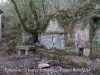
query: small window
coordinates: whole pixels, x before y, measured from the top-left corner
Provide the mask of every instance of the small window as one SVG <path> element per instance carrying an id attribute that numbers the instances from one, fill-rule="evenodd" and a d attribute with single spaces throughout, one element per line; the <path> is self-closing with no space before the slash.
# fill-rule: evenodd
<path id="1" fill-rule="evenodd" d="M 53 45 L 54 47 L 54 42 Z"/>
<path id="2" fill-rule="evenodd" d="M 53 36 L 52 38 L 52 42 L 55 42 L 55 38 Z"/>

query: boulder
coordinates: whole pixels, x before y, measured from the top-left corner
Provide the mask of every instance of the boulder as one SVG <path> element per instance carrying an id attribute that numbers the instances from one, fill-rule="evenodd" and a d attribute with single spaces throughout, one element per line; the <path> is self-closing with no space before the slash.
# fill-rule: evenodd
<path id="1" fill-rule="evenodd" d="M 71 61 L 72 65 L 77 66 L 75 67 L 87 68 L 88 66 L 87 62 L 81 59 L 72 59 Z"/>
<path id="2" fill-rule="evenodd" d="M 42 63 L 38 65 L 38 68 L 50 68 L 50 65 L 46 63 Z"/>
<path id="3" fill-rule="evenodd" d="M 81 67 L 82 65 L 82 61 L 77 59 L 72 59 L 71 62 L 72 64 L 78 67 Z"/>

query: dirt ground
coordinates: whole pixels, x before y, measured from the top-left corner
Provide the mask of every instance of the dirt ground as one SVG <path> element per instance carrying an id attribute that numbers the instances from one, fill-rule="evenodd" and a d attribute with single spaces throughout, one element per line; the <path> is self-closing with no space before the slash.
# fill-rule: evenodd
<path id="1" fill-rule="evenodd" d="M 39 62 L 40 63 L 45 60 L 42 58 L 42 60 L 38 54 L 28 55 L 29 56 L 21 55 L 22 56 L 14 55 L 10 55 L 2 51 L 0 53 L 0 75 L 96 75 L 96 74 L 95 72 L 91 70 L 92 71 L 83 71 L 85 72 L 81 71 L 74 71 L 72 70 L 76 68 L 73 67 L 68 65 L 63 65 L 67 67 L 63 67 L 60 65 L 55 65 L 49 67 L 51 68 L 42 69 L 38 69 Z M 48 59 L 47 61 L 49 61 Z M 67 71 L 64 71 L 65 70 Z"/>

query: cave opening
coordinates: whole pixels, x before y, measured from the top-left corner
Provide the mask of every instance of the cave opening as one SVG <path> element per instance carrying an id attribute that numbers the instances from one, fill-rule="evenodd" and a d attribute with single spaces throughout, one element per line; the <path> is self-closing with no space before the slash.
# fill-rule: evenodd
<path id="1" fill-rule="evenodd" d="M 83 56 L 83 54 L 84 48 L 79 48 L 78 54 L 79 56 Z"/>

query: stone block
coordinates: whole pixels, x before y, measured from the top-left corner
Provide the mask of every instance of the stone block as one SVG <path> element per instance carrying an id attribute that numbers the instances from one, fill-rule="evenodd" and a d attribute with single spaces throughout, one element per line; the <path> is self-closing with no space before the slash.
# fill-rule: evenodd
<path id="1" fill-rule="evenodd" d="M 88 57 L 90 54 L 90 49 L 86 48 L 85 47 L 83 54 L 83 55 Z"/>

